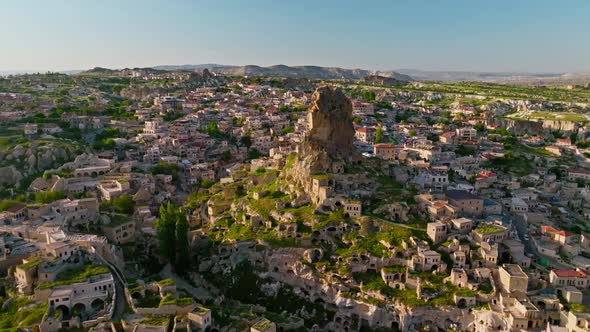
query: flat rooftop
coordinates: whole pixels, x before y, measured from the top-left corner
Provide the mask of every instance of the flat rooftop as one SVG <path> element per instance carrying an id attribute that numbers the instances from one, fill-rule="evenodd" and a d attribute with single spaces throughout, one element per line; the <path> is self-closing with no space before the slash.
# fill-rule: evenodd
<path id="1" fill-rule="evenodd" d="M 510 276 L 521 277 L 528 277 L 526 273 L 524 273 L 519 265 L 515 264 L 504 264 L 502 267 L 505 271 L 509 273 Z"/>

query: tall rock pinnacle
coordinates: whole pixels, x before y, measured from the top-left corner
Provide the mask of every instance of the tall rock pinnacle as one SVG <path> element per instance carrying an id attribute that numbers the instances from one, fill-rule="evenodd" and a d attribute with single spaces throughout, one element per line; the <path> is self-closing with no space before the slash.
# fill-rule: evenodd
<path id="1" fill-rule="evenodd" d="M 343 158 L 347 159 L 351 157 L 355 149 L 353 145 L 354 134 L 354 130 L 352 122 L 352 106 L 351 102 L 340 89 L 335 89 L 325 86 L 317 89 L 312 96 L 312 104 L 308 111 L 308 118 L 309 130 L 307 134 L 307 140 L 314 148 L 324 150 L 330 157 Z"/>

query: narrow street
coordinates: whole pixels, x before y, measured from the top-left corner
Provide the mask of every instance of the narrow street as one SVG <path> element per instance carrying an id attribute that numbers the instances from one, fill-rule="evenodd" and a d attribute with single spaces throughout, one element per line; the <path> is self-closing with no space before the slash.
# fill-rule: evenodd
<path id="1" fill-rule="evenodd" d="M 535 257 L 540 258 L 545 258 L 550 261 L 549 268 L 566 269 L 572 269 L 573 266 L 558 261 L 552 258 L 540 254 L 532 242 L 528 230 L 528 226 L 526 222 L 522 218 L 518 216 L 513 215 L 511 216 L 519 237 L 521 241 L 524 245 L 526 254 L 531 254 Z M 529 235 L 529 239 L 527 240 L 525 239 L 525 235 Z"/>
<path id="2" fill-rule="evenodd" d="M 118 276 L 117 273 L 113 273 L 115 281 L 115 287 L 117 295 L 114 301 L 113 321 L 116 321 L 120 320 L 125 312 L 126 302 L 124 290 L 124 286 L 122 282 Z"/>
<path id="3" fill-rule="evenodd" d="M 112 274 L 114 278 L 115 284 L 116 296 L 114 300 L 114 308 L 112 317 L 113 321 L 117 321 L 121 319 L 125 313 L 126 301 L 124 290 L 125 286 L 124 284 L 126 281 L 121 279 L 125 276 L 112 264 L 99 255 L 97 257 L 110 269 Z"/>

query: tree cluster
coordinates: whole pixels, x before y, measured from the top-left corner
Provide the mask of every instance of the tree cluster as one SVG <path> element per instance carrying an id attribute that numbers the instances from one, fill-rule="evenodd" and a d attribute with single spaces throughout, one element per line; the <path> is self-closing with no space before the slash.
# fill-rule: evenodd
<path id="1" fill-rule="evenodd" d="M 186 273 L 190 258 L 189 253 L 188 233 L 189 227 L 186 215 L 183 210 L 168 202 L 166 205 L 162 205 L 159 210 L 160 216 L 156 223 L 158 240 L 159 240 L 160 250 L 161 255 L 165 257 L 172 265 L 177 273 L 182 274 Z"/>

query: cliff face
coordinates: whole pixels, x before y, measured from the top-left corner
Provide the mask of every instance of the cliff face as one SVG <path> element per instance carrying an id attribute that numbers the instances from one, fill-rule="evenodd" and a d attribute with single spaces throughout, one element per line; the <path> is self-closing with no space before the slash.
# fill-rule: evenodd
<path id="1" fill-rule="evenodd" d="M 350 101 L 343 93 L 340 89 L 333 89 L 329 87 L 321 87 L 316 90 L 312 96 L 312 104 L 308 112 L 308 121 L 310 129 L 306 137 L 307 143 L 317 148 L 327 152 L 331 157 L 342 158 L 349 158 L 355 149 L 353 145 L 354 133 L 354 129 L 352 123 L 352 105 Z"/>

